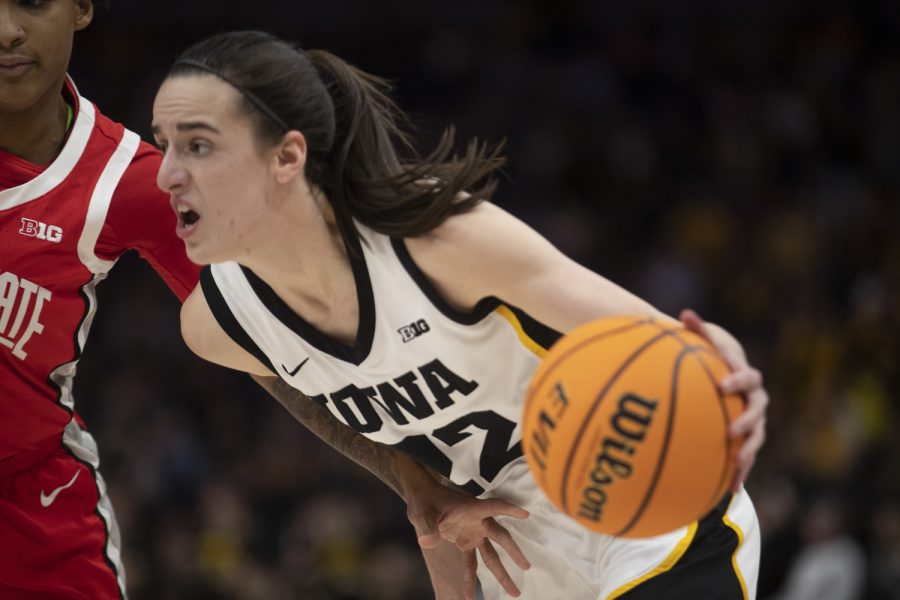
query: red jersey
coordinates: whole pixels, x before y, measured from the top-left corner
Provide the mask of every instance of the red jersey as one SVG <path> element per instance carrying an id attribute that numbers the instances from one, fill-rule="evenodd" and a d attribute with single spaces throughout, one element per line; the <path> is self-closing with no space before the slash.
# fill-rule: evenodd
<path id="1" fill-rule="evenodd" d="M 197 282 L 199 268 L 187 260 L 182 242 L 175 235 L 175 218 L 167 196 L 154 185 L 161 155 L 134 133 L 100 114 L 94 105 L 80 96 L 70 80 L 64 90 L 74 108 L 75 117 L 63 150 L 49 166 L 41 167 L 0 151 L 0 473 L 12 458 L 60 437 L 73 414 L 72 382 L 97 306 L 95 289 L 124 251 L 135 249 L 147 260 L 182 300 Z"/>

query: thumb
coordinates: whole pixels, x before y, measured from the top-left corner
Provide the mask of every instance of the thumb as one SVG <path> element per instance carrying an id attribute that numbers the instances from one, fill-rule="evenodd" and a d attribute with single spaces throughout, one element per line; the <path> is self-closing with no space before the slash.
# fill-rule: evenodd
<path id="1" fill-rule="evenodd" d="M 431 549 L 437 546 L 441 539 L 440 533 L 436 531 L 430 531 L 426 532 L 420 531 L 418 534 L 418 542 L 421 548 L 426 549 Z"/>
<path id="2" fill-rule="evenodd" d="M 441 536 L 437 524 L 437 520 L 432 510 L 414 510 L 410 506 L 408 509 L 408 517 L 414 528 L 417 534 L 420 547 L 427 549 L 435 548 L 441 540 Z"/>

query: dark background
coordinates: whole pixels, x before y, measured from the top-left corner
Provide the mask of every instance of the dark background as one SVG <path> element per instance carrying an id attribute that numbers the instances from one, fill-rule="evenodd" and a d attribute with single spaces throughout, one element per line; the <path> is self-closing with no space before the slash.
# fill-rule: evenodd
<path id="1" fill-rule="evenodd" d="M 208 34 L 231 29 L 262 29 L 336 54 L 396 83 L 396 98 L 417 124 L 424 151 L 446 125 L 456 124 L 461 144 L 472 135 L 491 141 L 507 139 L 510 162 L 495 201 L 533 225 L 572 257 L 672 313 L 689 306 L 735 333 L 766 377 L 771 397 L 767 444 L 747 485 L 760 515 L 764 546 L 759 598 L 792 599 L 900 599 L 900 498 L 897 359 L 900 289 L 900 4 L 894 0 L 737 0 L 516 2 L 512 0 L 400 1 L 113 2 L 77 40 L 72 72 L 81 92 L 111 116 L 147 137 L 154 91 L 177 53 Z M 123 532 L 131 599 L 428 598 L 427 579 L 402 502 L 376 480 L 314 439 L 248 379 L 192 358 L 179 338 L 177 302 L 143 262 L 127 256 L 100 289 L 100 311 L 77 382 L 78 405 L 101 446 L 102 466 Z M 788 581 L 802 572 L 806 580 L 792 592 Z"/>

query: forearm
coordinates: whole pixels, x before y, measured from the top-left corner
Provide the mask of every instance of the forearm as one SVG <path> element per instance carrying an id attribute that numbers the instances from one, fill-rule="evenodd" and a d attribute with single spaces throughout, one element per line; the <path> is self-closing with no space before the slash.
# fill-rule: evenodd
<path id="1" fill-rule="evenodd" d="M 277 400 L 303 425 L 325 442 L 375 475 L 408 503 L 411 497 L 411 491 L 424 484 L 437 484 L 425 468 L 409 457 L 397 451 L 368 439 L 339 421 L 326 409 L 313 401 L 303 393 L 290 386 L 279 378 L 250 375 L 258 384 L 265 389 Z"/>
<path id="2" fill-rule="evenodd" d="M 421 548 L 422 552 L 429 574 L 435 594 L 435 600 L 463 600 L 465 596 L 465 590 L 463 572 L 465 559 L 462 552 L 456 546 L 442 539 L 434 548 Z"/>

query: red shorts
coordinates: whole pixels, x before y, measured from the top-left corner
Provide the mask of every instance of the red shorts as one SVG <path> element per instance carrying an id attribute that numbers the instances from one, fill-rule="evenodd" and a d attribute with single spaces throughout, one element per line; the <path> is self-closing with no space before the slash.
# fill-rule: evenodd
<path id="1" fill-rule="evenodd" d="M 0 598 L 6 600 L 71 600 L 124 600 L 124 578 L 119 551 L 118 529 L 105 493 L 105 484 L 96 469 L 96 447 L 88 434 L 70 423 L 62 445 L 58 440 L 34 453 L 27 464 L 9 473 L 0 473 Z"/>

